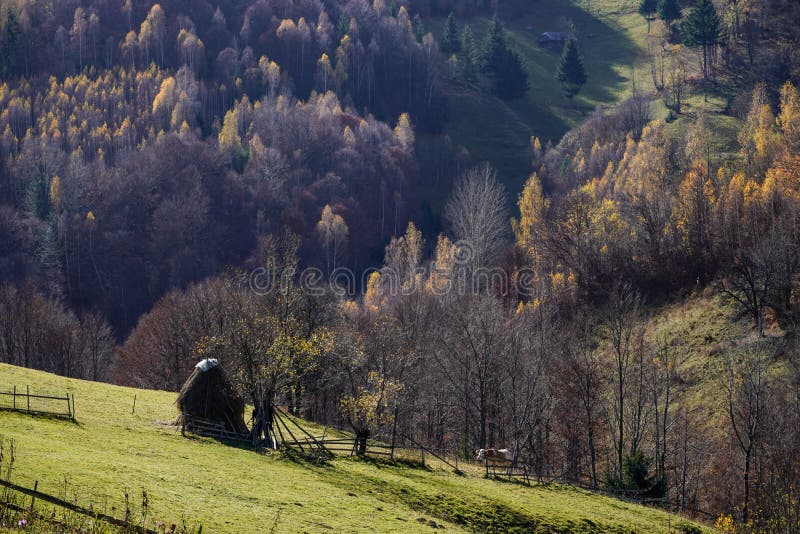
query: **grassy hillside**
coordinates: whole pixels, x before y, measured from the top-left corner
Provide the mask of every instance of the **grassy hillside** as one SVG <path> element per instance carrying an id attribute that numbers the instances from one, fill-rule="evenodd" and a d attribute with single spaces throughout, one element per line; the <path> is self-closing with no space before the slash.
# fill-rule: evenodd
<path id="1" fill-rule="evenodd" d="M 517 11 L 522 15 L 502 17 L 510 40 L 520 53 L 529 75 L 530 90 L 523 99 L 505 102 L 484 93 L 470 85 L 459 82 L 451 84 L 446 90 L 451 117 L 445 131 L 457 143 L 464 145 L 477 160 L 489 160 L 498 168 L 511 191 L 518 191 L 530 171 L 530 163 L 527 158 L 529 137 L 533 135 L 556 142 L 567 131 L 581 122 L 598 104 L 615 104 L 632 93 L 634 68 L 637 87 L 646 92 L 653 90 L 646 55 L 647 23 L 637 12 L 638 0 L 538 0 L 529 2 Z M 569 21 L 575 26 L 588 75 L 588 83 L 574 100 L 569 100 L 562 95 L 554 74 L 560 51 L 540 47 L 536 40 L 544 31 L 566 31 Z M 465 20 L 459 20 L 459 25 L 469 24 L 479 40 L 483 39 L 490 20 L 481 16 Z M 427 22 L 440 35 L 443 19 Z"/>
<path id="2" fill-rule="evenodd" d="M 0 436 L 14 439 L 18 451 L 12 480 L 30 487 L 38 479 L 40 491 L 63 495 L 66 480 L 67 496 L 83 503 L 94 502 L 96 506 L 119 506 L 126 488 L 134 497 L 145 487 L 150 495 L 151 518 L 164 521 L 203 520 L 207 532 L 265 532 L 277 524 L 277 532 L 361 531 L 366 532 L 431 532 L 434 526 L 452 531 L 599 532 L 675 532 L 690 524 L 687 520 L 658 511 L 559 485 L 529 487 L 440 471 L 341 458 L 322 466 L 295 461 L 276 454 L 264 455 L 198 438 L 184 438 L 168 423 L 175 418 L 174 393 L 131 389 L 64 378 L 0 364 L 0 388 L 30 385 L 35 392 L 74 393 L 78 423 L 0 411 Z M 137 398 L 135 415 L 130 414 L 135 394 Z"/>

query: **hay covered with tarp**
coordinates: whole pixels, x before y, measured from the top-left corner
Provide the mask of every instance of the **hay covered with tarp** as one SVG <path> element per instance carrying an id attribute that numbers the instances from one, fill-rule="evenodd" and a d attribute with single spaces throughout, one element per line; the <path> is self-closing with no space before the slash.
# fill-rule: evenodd
<path id="1" fill-rule="evenodd" d="M 201 419 L 217 423 L 223 423 L 228 431 L 246 435 L 249 431 L 244 420 L 244 411 L 245 403 L 228 378 L 216 359 L 204 359 L 196 365 L 194 370 L 183 386 L 176 402 L 184 422 L 188 419 Z"/>

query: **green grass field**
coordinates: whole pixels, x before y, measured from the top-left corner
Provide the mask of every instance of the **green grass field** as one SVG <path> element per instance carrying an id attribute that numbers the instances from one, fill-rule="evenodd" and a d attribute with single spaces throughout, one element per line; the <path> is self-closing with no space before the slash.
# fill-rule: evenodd
<path id="1" fill-rule="evenodd" d="M 466 147 L 476 161 L 488 160 L 497 167 L 511 193 L 519 191 L 530 170 L 528 143 L 532 135 L 538 136 L 544 144 L 547 140 L 556 142 L 571 128 L 577 125 L 600 104 L 616 104 L 632 93 L 634 76 L 638 90 L 649 94 L 653 89 L 646 52 L 647 22 L 636 12 L 639 0 L 538 0 L 521 10 L 521 16 L 503 19 L 509 40 L 520 53 L 529 75 L 530 90 L 523 99 L 504 102 L 471 85 L 456 80 L 445 88 L 451 117 L 445 131 L 455 142 Z M 555 68 L 561 52 L 540 47 L 536 40 L 544 31 L 565 31 L 570 22 L 574 25 L 588 75 L 588 82 L 576 98 L 570 100 L 562 95 L 559 84 L 555 79 Z M 469 24 L 480 43 L 484 37 L 490 21 L 484 16 L 458 21 L 459 25 Z M 441 35 L 443 19 L 426 21 L 437 35 Z"/>
<path id="2" fill-rule="evenodd" d="M 31 488 L 36 480 L 40 491 L 66 497 L 107 510 L 120 508 L 126 489 L 134 500 L 144 487 L 150 496 L 151 521 L 203 521 L 205 532 L 265 532 L 277 525 L 276 532 L 433 532 L 434 526 L 450 531 L 511 532 L 679 532 L 691 523 L 677 516 L 565 486 L 555 485 L 530 487 L 473 476 L 459 476 L 447 471 L 341 458 L 321 466 L 273 454 L 262 454 L 200 438 L 185 438 L 169 424 L 176 416 L 173 393 L 139 390 L 64 378 L 36 371 L 0 364 L 0 389 L 30 386 L 33 393 L 75 394 L 77 422 L 0 411 L 0 436 L 14 439 L 17 452 L 11 481 Z M 136 414 L 130 414 L 135 394 Z"/>

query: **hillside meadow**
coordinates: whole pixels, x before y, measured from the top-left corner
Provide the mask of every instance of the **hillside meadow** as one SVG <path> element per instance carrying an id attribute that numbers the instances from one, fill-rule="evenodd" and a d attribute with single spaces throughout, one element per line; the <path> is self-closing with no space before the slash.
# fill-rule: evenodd
<path id="1" fill-rule="evenodd" d="M 3 364 L 0 368 L 0 388 L 31 386 L 34 393 L 74 394 L 77 422 L 0 411 L 0 436 L 13 439 L 17 452 L 11 481 L 31 488 L 36 480 L 40 491 L 68 498 L 107 511 L 119 510 L 126 490 L 134 503 L 144 488 L 149 495 L 151 521 L 201 523 L 205 532 L 264 532 L 274 528 L 279 532 L 422 532 L 434 530 L 500 532 L 674 532 L 698 527 L 683 518 L 564 485 L 525 485 L 484 479 L 478 476 L 457 476 L 452 472 L 341 457 L 323 466 L 289 458 L 276 453 L 261 454 L 198 437 L 184 438 L 171 423 L 176 418 L 173 393 L 133 389 L 66 378 Z M 131 413 L 135 395 L 137 408 Z"/>

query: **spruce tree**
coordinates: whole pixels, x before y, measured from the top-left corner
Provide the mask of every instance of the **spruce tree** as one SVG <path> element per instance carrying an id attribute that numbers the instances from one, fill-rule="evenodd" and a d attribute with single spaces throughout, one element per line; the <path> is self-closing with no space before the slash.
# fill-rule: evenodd
<path id="1" fill-rule="evenodd" d="M 346 14 L 342 13 L 340 16 L 337 26 L 337 30 L 339 35 L 340 40 L 344 35 L 348 34 L 350 25 L 350 21 Z"/>
<path id="2" fill-rule="evenodd" d="M 705 82 L 709 77 L 709 53 L 722 42 L 723 34 L 722 22 L 711 0 L 698 0 L 687 16 L 682 28 L 685 44 L 689 47 L 702 47 L 702 62 L 701 66 Z"/>
<path id="3" fill-rule="evenodd" d="M 418 43 L 422 43 L 423 37 L 425 36 L 426 32 L 424 25 L 421 19 L 420 19 L 417 24 L 415 30 L 416 38 Z"/>
<path id="4" fill-rule="evenodd" d="M 443 34 L 442 47 L 443 52 L 450 54 L 459 52 L 461 48 L 457 25 L 453 12 L 451 11 L 446 21 Z"/>
<path id="5" fill-rule="evenodd" d="M 461 37 L 461 52 L 458 57 L 461 74 L 466 80 L 473 81 L 475 78 L 481 62 L 480 52 L 471 29 L 468 25 L 465 25 Z"/>
<path id="6" fill-rule="evenodd" d="M 49 187 L 49 180 L 42 172 L 38 172 L 31 180 L 28 185 L 27 196 L 27 203 L 28 213 L 32 216 L 44 221 L 50 216 Z"/>
<path id="7" fill-rule="evenodd" d="M 648 26 L 648 35 L 650 32 L 651 22 L 655 17 L 657 13 L 658 9 L 658 0 L 641 0 L 640 4 L 638 8 L 638 13 L 646 19 Z"/>
<path id="8" fill-rule="evenodd" d="M 578 49 L 577 41 L 573 39 L 569 39 L 566 44 L 556 70 L 556 79 L 561 83 L 564 94 L 569 98 L 573 98 L 587 81 L 587 77 L 582 58 Z"/>
<path id="9" fill-rule="evenodd" d="M 527 75 L 519 55 L 513 50 L 508 50 L 504 57 L 499 76 L 495 81 L 495 86 L 494 91 L 497 96 L 503 99 L 513 99 L 522 97 L 527 91 L 529 87 Z"/>
<path id="10" fill-rule="evenodd" d="M 658 5 L 658 12 L 659 18 L 665 22 L 671 30 L 672 22 L 682 17 L 681 6 L 679 0 L 659 0 Z"/>
<path id="11" fill-rule="evenodd" d="M 2 37 L 0 41 L 0 74 L 7 75 L 11 74 L 15 70 L 18 48 L 20 29 L 19 24 L 13 10 L 9 7 L 6 14 L 6 19 L 2 33 Z"/>
<path id="12" fill-rule="evenodd" d="M 528 89 L 527 74 L 518 55 L 509 48 L 505 36 L 505 31 L 499 19 L 495 15 L 488 31 L 483 50 L 483 69 L 492 81 L 492 90 L 495 95 L 501 98 L 508 99 L 521 97 Z"/>
<path id="13" fill-rule="evenodd" d="M 497 71 L 505 59 L 507 48 L 504 29 L 502 24 L 496 15 L 492 21 L 484 43 L 482 56 L 484 71 L 491 76 L 495 76 Z"/>

